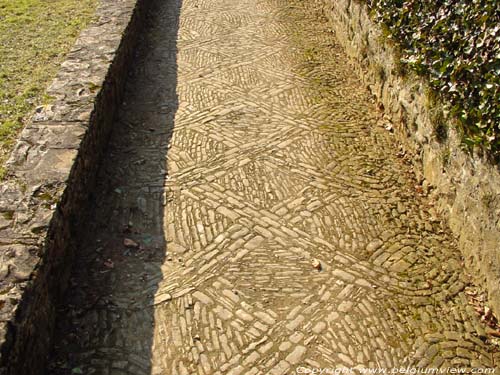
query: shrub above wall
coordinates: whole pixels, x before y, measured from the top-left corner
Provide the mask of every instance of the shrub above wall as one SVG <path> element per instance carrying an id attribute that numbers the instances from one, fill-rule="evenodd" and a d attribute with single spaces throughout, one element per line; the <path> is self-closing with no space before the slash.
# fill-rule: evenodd
<path id="1" fill-rule="evenodd" d="M 409 68 L 428 78 L 430 84 L 435 94 L 443 100 L 450 115 L 457 118 L 462 128 L 464 142 L 469 146 L 482 145 L 496 161 L 500 161 L 500 2 L 496 0 L 439 0 L 431 1 L 409 0 L 360 0 L 367 3 L 375 20 L 381 24 L 387 37 L 400 45 L 402 68 Z"/>

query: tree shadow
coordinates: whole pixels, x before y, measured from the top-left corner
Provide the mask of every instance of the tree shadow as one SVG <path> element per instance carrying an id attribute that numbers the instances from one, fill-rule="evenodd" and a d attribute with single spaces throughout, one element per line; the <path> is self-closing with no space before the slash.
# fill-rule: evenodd
<path id="1" fill-rule="evenodd" d="M 178 105 L 176 90 L 177 82 L 177 38 L 182 0 L 154 1 L 150 8 L 126 85 L 125 100 L 118 112 L 109 144 L 99 171 L 97 186 L 94 192 L 88 223 L 79 229 L 79 246 L 71 279 L 71 283 L 58 311 L 53 351 L 47 373 L 52 374 L 150 374 L 154 328 L 154 305 L 158 284 L 163 278 L 161 269 L 166 253 L 166 242 L 164 235 L 165 182 L 167 174 L 166 160 Z"/>

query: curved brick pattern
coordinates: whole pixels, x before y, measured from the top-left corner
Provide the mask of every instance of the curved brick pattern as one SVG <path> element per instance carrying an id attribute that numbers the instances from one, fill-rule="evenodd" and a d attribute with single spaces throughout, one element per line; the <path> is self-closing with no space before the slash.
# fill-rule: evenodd
<path id="1" fill-rule="evenodd" d="M 440 104 L 429 98 L 430 89 L 427 80 L 416 77 L 408 78 L 408 72 L 402 72 L 396 44 L 381 35 L 385 34 L 369 15 L 370 11 L 365 1 L 339 0 L 317 0 L 335 33 L 338 42 L 355 63 L 353 67 L 360 75 L 367 86 L 384 108 L 384 121 L 393 121 L 396 137 L 412 155 L 410 159 L 415 166 L 420 179 L 425 184 L 434 186 L 432 193 L 438 209 L 444 213 L 453 234 L 458 239 L 457 246 L 464 258 L 465 263 L 479 285 L 483 285 L 488 293 L 488 306 L 500 315 L 500 259 L 497 254 L 500 241 L 500 168 L 483 155 L 469 152 L 464 148 L 460 128 L 446 113 Z M 437 129 L 444 129 L 441 134 Z"/>
<path id="2" fill-rule="evenodd" d="M 82 243 L 71 289 L 61 313 L 51 373 L 149 374 L 292 374 L 296 367 L 377 366 L 494 366 L 499 356 L 487 342 L 483 328 L 467 304 L 464 291 L 468 283 L 452 241 L 429 210 L 429 202 L 416 193 L 409 168 L 399 157 L 391 134 L 378 125 L 376 108 L 338 46 L 333 44 L 322 20 L 290 1 L 169 0 L 157 5 L 142 41 L 99 180 L 93 217 L 81 230 Z M 302 47 L 297 29 L 312 47 L 328 44 L 321 65 L 307 59 L 307 47 Z"/>

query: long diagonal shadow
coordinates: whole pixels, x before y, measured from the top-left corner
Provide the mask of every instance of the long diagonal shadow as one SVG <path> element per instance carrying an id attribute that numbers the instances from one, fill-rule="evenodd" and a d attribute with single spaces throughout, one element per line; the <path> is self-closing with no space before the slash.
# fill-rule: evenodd
<path id="1" fill-rule="evenodd" d="M 154 296 L 162 277 L 161 266 L 165 258 L 166 248 L 163 227 L 164 184 L 167 173 L 166 160 L 178 104 L 176 91 L 177 81 L 177 38 L 182 0 L 156 1 L 150 8 L 133 64 L 130 68 L 124 101 L 116 120 L 105 158 L 101 166 L 87 226 L 80 228 L 80 243 L 69 289 L 59 310 L 51 361 L 47 372 L 51 374 L 150 374 L 154 328 Z"/>

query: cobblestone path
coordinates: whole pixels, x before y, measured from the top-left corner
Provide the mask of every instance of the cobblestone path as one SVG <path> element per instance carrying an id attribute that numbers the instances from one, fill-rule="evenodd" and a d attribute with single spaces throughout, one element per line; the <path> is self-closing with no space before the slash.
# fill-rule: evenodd
<path id="1" fill-rule="evenodd" d="M 304 2 L 268 0 L 164 0 L 154 10 L 129 80 L 127 93 L 101 174 L 92 216 L 81 230 L 82 242 L 71 287 L 58 320 L 56 343 L 49 374 L 293 374 L 300 365 L 309 368 L 421 366 L 495 366 L 499 359 L 467 299 L 466 292 L 473 293 L 455 247 L 405 163 L 391 134 L 379 124 L 380 113 L 321 19 L 310 19 L 312 13 L 302 8 Z"/>

